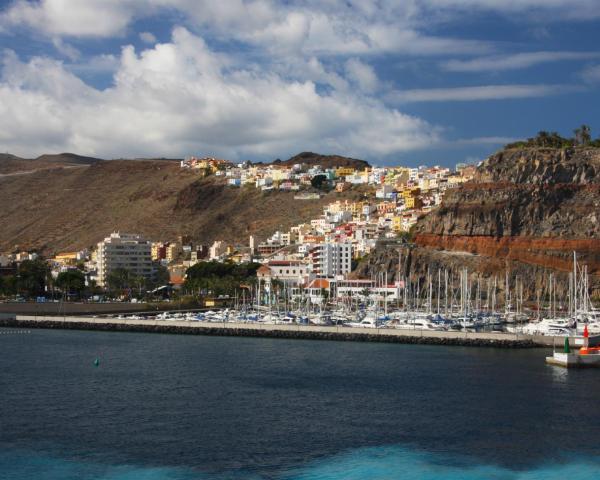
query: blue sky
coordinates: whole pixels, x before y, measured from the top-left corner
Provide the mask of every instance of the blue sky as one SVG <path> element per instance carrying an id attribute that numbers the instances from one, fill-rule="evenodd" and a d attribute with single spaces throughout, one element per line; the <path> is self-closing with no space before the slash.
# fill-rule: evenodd
<path id="1" fill-rule="evenodd" d="M 379 1 L 306 0 L 302 1 L 240 0 L 62 0 L 0 1 L 0 150 L 29 157 L 43 153 L 68 151 L 105 158 L 156 156 L 178 157 L 191 154 L 255 160 L 283 159 L 304 150 L 355 156 L 379 164 L 452 164 L 483 159 L 507 142 L 536 134 L 540 130 L 555 130 L 567 136 L 582 123 L 591 125 L 594 136 L 600 135 L 600 0 L 431 0 Z"/>

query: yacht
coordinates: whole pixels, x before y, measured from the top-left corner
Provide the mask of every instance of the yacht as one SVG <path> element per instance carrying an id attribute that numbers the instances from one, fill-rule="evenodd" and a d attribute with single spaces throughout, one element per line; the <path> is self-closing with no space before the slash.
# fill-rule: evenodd
<path id="1" fill-rule="evenodd" d="M 526 334 L 533 335 L 569 336 L 574 333 L 575 333 L 574 324 L 572 320 L 564 318 L 554 319 L 545 318 L 538 322 L 531 322 L 525 325 L 521 328 L 521 332 Z"/>

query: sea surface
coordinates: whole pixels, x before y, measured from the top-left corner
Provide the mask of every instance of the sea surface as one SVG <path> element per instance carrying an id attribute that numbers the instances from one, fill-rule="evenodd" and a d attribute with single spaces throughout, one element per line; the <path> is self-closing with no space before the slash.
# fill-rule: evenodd
<path id="1" fill-rule="evenodd" d="M 257 479 L 307 480 L 342 479 L 464 479 L 469 480 L 600 479 L 600 372 L 596 370 L 569 371 L 543 364 L 547 350 L 515 350 L 387 344 L 98 332 L 32 330 L 29 334 L 0 331 L 0 393 L 0 479 L 186 480 Z"/>

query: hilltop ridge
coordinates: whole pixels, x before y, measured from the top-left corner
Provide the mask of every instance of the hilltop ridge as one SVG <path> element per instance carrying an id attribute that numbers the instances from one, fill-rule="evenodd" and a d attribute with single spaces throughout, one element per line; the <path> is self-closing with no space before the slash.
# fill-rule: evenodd
<path id="1" fill-rule="evenodd" d="M 324 155 L 312 152 L 302 152 L 285 161 L 275 160 L 272 164 L 290 166 L 296 164 L 319 165 L 325 168 L 350 167 L 361 170 L 370 167 L 370 165 L 367 161 L 338 155 Z"/>

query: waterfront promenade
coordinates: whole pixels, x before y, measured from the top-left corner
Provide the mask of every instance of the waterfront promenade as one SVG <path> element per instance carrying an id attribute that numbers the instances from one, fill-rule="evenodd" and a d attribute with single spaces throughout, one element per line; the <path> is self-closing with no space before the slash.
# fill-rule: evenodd
<path id="1" fill-rule="evenodd" d="M 435 331 L 423 330 L 380 328 L 353 328 L 340 326 L 289 325 L 254 323 L 220 322 L 203 322 L 180 320 L 98 318 L 79 316 L 43 316 L 17 315 L 0 318 L 0 326 L 22 328 L 39 328 L 118 331 L 228 336 L 241 336 L 348 341 L 365 341 L 395 343 L 479 346 L 506 348 L 522 348 L 551 347 L 555 344 L 562 345 L 564 337 L 536 336 L 520 334 L 496 332 Z"/>

